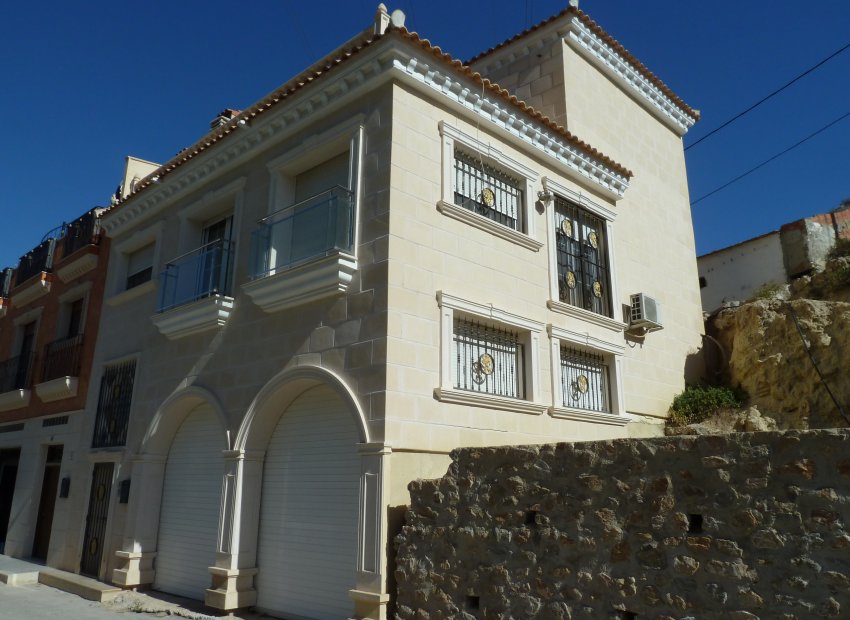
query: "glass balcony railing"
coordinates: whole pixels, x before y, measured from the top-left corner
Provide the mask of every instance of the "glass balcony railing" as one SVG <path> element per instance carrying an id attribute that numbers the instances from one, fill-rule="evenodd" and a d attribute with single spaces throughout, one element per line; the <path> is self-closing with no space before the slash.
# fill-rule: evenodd
<path id="1" fill-rule="evenodd" d="M 160 276 L 160 288 L 157 312 L 163 312 L 181 305 L 214 295 L 230 295 L 230 289 L 233 242 L 226 240 L 216 240 L 170 261 Z"/>
<path id="2" fill-rule="evenodd" d="M 250 276 L 254 280 L 266 277 L 313 259 L 330 255 L 335 252 L 352 252 L 354 230 L 353 208 L 354 204 L 352 191 L 336 186 L 311 198 L 288 207 L 259 221 L 259 226 L 252 234 Z"/>

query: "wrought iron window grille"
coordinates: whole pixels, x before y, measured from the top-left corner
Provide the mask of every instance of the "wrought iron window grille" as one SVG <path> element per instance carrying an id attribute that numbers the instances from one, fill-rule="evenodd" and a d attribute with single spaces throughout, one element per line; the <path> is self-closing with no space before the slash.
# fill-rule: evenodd
<path id="1" fill-rule="evenodd" d="M 97 448 L 121 446 L 125 445 L 126 441 L 136 364 L 135 359 L 105 368 L 101 381 L 95 426 L 92 447 Z"/>
<path id="2" fill-rule="evenodd" d="M 560 375 L 562 399 L 562 406 L 604 413 L 610 413 L 610 393 L 608 365 L 602 355 L 562 347 L 560 355 Z"/>
<path id="3" fill-rule="evenodd" d="M 610 292 L 610 282 L 605 221 L 583 209 L 557 196 L 555 202 L 556 245 L 559 301 L 608 317 L 612 317 L 612 306 Z"/>
<path id="4" fill-rule="evenodd" d="M 520 399 L 525 398 L 525 384 L 523 364 L 523 344 L 519 342 L 518 334 L 506 329 L 484 325 L 476 321 L 457 318 L 454 320 L 453 343 L 453 365 L 454 387 L 458 389 Z"/>
<path id="5" fill-rule="evenodd" d="M 523 199 L 522 183 L 517 179 L 495 168 L 484 163 L 480 159 L 461 151 L 456 151 L 454 161 L 455 182 L 454 187 L 454 199 L 456 204 L 512 229 L 521 231 L 524 225 L 521 218 Z"/>

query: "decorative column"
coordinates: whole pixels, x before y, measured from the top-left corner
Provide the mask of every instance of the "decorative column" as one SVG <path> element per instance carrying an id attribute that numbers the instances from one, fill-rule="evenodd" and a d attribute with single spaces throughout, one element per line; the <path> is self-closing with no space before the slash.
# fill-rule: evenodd
<path id="1" fill-rule="evenodd" d="M 132 462 L 130 497 L 123 544 L 121 550 L 115 552 L 120 566 L 112 571 L 112 582 L 122 587 L 130 588 L 153 583 L 154 577 L 153 561 L 156 556 L 156 546 L 165 469 L 167 456 L 139 455 Z"/>
<path id="2" fill-rule="evenodd" d="M 387 604 L 390 598 L 387 588 L 387 530 L 385 498 L 389 479 L 389 470 L 391 447 L 378 443 L 365 443 L 358 446 L 361 464 L 360 479 L 356 587 L 348 592 L 355 604 L 355 617 L 373 620 L 387 620 Z"/>
<path id="3" fill-rule="evenodd" d="M 229 450 L 224 452 L 225 469 L 223 482 L 216 564 L 209 568 L 212 578 L 212 587 L 206 590 L 205 604 L 210 607 L 228 611 L 256 604 L 256 592 L 253 579 L 257 573 L 257 547 L 264 452 Z"/>

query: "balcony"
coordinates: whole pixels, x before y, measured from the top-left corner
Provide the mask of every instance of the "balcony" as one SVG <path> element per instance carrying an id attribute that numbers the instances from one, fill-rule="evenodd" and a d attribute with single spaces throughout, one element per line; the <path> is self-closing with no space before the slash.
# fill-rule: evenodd
<path id="1" fill-rule="evenodd" d="M 170 261 L 161 275 L 158 306 L 153 321 L 162 334 L 171 340 L 223 326 L 229 317 L 233 307 L 233 299 L 230 295 L 230 290 L 233 243 L 228 240 L 217 240 Z"/>
<path id="2" fill-rule="evenodd" d="M 0 363 L 0 412 L 28 406 L 30 399 L 30 390 L 33 361 L 34 357 L 32 353 L 26 353 Z"/>
<path id="3" fill-rule="evenodd" d="M 62 242 L 62 263 L 56 267 L 56 275 L 64 282 L 68 282 L 92 270 L 97 266 L 98 258 L 97 247 L 100 241 L 100 221 L 98 217 L 100 209 L 93 209 L 76 220 L 65 226 Z M 90 248 L 85 252 L 78 252 L 85 248 Z"/>
<path id="4" fill-rule="evenodd" d="M 9 305 L 8 300 L 11 288 L 13 277 L 13 269 L 9 268 L 0 271 L 0 319 L 5 315 Z"/>
<path id="5" fill-rule="evenodd" d="M 260 221 L 259 226 L 252 234 L 251 263 L 251 281 L 243 286 L 244 292 L 266 312 L 273 312 L 339 294 L 347 290 L 357 266 L 354 254 L 354 201 L 352 191 L 337 186 L 309 199 L 286 208 Z"/>
<path id="6" fill-rule="evenodd" d="M 83 334 L 55 341 L 45 347 L 40 381 L 35 387 L 36 394 L 44 402 L 50 402 L 75 396 L 77 392 L 83 343 Z"/>
<path id="7" fill-rule="evenodd" d="M 56 241 L 54 237 L 47 238 L 38 246 L 20 258 L 15 277 L 14 288 L 12 294 L 13 299 L 18 306 L 25 305 L 49 292 L 51 283 L 50 273 L 53 269 L 53 263 Z"/>

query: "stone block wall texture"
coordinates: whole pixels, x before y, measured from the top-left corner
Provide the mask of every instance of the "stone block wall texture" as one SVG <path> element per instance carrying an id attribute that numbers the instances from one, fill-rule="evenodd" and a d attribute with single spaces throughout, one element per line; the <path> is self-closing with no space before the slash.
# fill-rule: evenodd
<path id="1" fill-rule="evenodd" d="M 816 430 L 622 440 L 520 447 L 467 448 L 454 451 L 449 471 L 442 479 L 413 481 L 410 486 L 412 503 L 397 539 L 397 617 L 401 619 L 474 618 L 498 619 L 641 618 L 669 619 L 850 618 L 850 430 Z"/>

